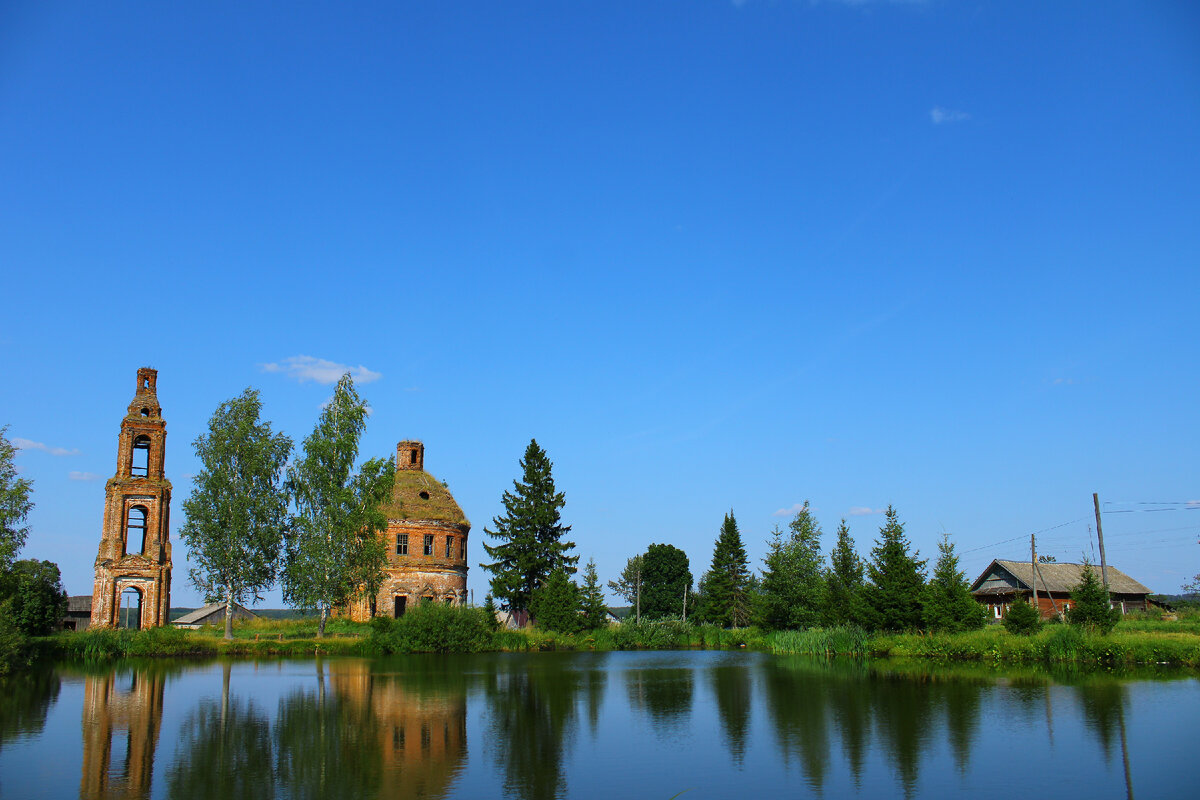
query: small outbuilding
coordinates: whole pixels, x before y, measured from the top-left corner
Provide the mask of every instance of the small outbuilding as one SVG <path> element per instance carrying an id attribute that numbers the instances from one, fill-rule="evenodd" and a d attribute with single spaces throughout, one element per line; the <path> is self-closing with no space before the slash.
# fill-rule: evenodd
<path id="1" fill-rule="evenodd" d="M 1081 583 L 1084 565 L 1077 563 L 1038 563 L 1035 569 L 1029 561 L 997 560 L 992 561 L 971 586 L 971 592 L 977 601 L 988 607 L 992 617 L 1000 620 L 1017 597 L 1028 600 L 1036 587 L 1038 598 L 1038 608 L 1044 620 L 1068 611 L 1071 603 L 1070 593 Z M 1148 610 L 1150 589 L 1109 564 L 1107 572 L 1112 606 L 1120 609 L 1124 613 Z M 1092 564 L 1097 579 L 1101 580 L 1101 567 Z"/>
<path id="2" fill-rule="evenodd" d="M 225 602 L 209 604 L 202 608 L 191 612 L 173 621 L 172 625 L 178 628 L 197 629 L 205 625 L 223 626 L 225 619 Z M 238 620 L 258 619 L 257 615 L 236 602 L 233 605 L 233 619 Z"/>
<path id="3" fill-rule="evenodd" d="M 92 595 L 86 596 L 69 596 L 66 613 L 62 621 L 62 630 L 75 631 L 80 631 L 88 628 L 91 620 Z"/>

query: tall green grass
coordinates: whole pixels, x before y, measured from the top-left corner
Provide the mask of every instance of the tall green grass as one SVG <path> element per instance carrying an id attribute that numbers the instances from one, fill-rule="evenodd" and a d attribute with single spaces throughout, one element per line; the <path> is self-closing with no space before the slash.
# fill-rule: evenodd
<path id="1" fill-rule="evenodd" d="M 869 653 L 870 635 L 856 625 L 830 628 L 815 628 L 797 631 L 776 631 L 767 636 L 766 642 L 768 651 L 775 654 L 796 654 L 826 656 L 835 656 L 844 655 L 861 657 Z"/>

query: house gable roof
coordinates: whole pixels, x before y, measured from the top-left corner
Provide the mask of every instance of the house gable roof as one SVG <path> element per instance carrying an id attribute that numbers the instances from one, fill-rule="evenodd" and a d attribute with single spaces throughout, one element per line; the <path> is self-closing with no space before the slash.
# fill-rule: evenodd
<path id="1" fill-rule="evenodd" d="M 173 621 L 173 624 L 195 624 L 202 621 L 219 610 L 223 614 L 225 603 L 220 602 L 211 604 L 191 612 Z M 235 602 L 234 607 L 235 614 L 240 613 L 248 614 L 251 618 L 258 616 L 240 604 Z"/>
<path id="2" fill-rule="evenodd" d="M 1081 580 L 1084 565 L 1077 563 L 1038 563 L 1037 589 L 1041 591 L 1070 592 L 1078 586 Z M 997 559 L 992 561 L 971 586 L 971 591 L 975 592 L 988 576 L 994 573 L 998 567 L 1016 579 L 1024 590 L 1030 590 L 1034 583 L 1034 572 L 1030 562 Z M 1149 594 L 1151 590 L 1110 564 L 1107 569 L 1110 592 L 1121 594 Z M 1100 566 L 1091 565 L 1096 574 L 1100 578 Z"/>

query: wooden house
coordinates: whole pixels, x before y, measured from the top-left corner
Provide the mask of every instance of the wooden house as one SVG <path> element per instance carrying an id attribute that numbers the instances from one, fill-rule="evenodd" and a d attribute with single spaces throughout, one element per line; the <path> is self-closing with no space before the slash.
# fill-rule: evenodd
<path id="1" fill-rule="evenodd" d="M 218 602 L 193 611 L 173 621 L 172 625 L 178 628 L 189 629 L 197 629 L 205 625 L 223 626 L 225 622 L 225 602 Z M 233 604 L 232 616 L 234 620 L 245 620 L 256 619 L 257 615 L 237 602 Z"/>
<path id="2" fill-rule="evenodd" d="M 978 602 L 988 607 L 992 617 L 1001 619 L 1015 600 L 1020 598 L 1028 602 L 1035 587 L 1038 595 L 1038 607 L 1043 619 L 1047 619 L 1065 612 L 1071 605 L 1070 593 L 1080 584 L 1084 564 L 1074 563 L 1038 563 L 1036 571 L 1029 561 L 996 560 L 992 561 L 971 586 L 971 592 Z M 1147 610 L 1149 589 L 1110 564 L 1107 569 L 1111 603 L 1124 613 Z M 1097 579 L 1101 580 L 1101 567 L 1092 564 Z"/>

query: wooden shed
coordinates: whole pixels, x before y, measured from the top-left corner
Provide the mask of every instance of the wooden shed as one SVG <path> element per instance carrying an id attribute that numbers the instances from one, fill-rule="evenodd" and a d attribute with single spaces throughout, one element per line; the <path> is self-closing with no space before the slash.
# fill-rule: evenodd
<path id="1" fill-rule="evenodd" d="M 66 613 L 62 621 L 62 630 L 86 630 L 90 624 L 91 615 L 92 595 L 85 596 L 69 596 Z"/>
<path id="2" fill-rule="evenodd" d="M 204 625 L 223 626 L 225 621 L 225 602 L 211 604 L 189 613 L 171 622 L 175 627 L 189 629 L 197 629 Z M 235 602 L 233 606 L 233 619 L 238 620 L 256 619 L 257 615 Z"/>
<path id="3" fill-rule="evenodd" d="M 971 586 L 971 592 L 978 602 L 988 607 L 993 617 L 1000 620 L 1017 598 L 1029 599 L 1036 584 L 1038 596 L 1038 607 L 1043 619 L 1047 619 L 1064 612 L 1071 606 L 1070 593 L 1080 584 L 1084 565 L 1077 563 L 1038 563 L 1036 571 L 1029 561 L 997 560 L 992 561 Z M 1110 564 L 1107 569 L 1111 603 L 1124 613 L 1147 610 L 1149 589 Z M 1092 564 L 1097 579 L 1101 580 L 1101 567 Z"/>

